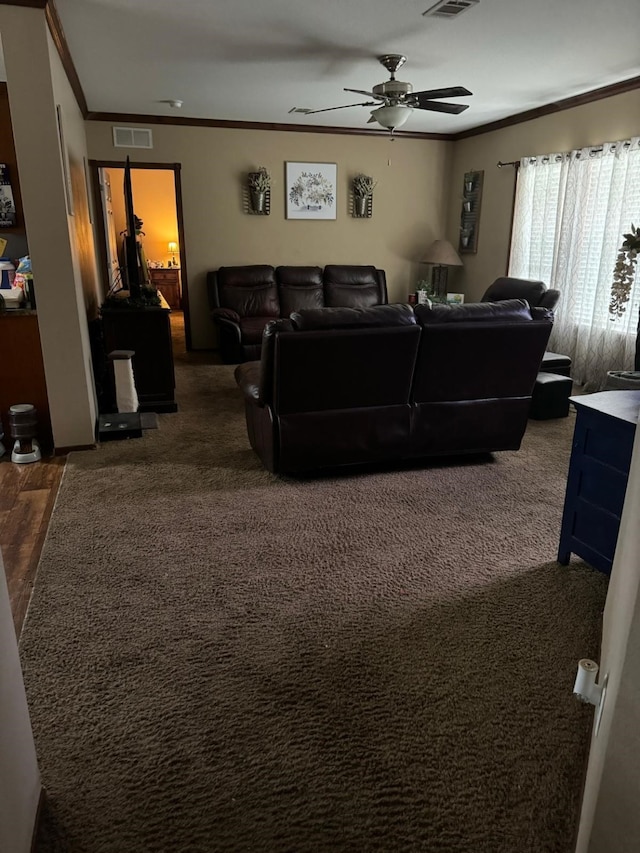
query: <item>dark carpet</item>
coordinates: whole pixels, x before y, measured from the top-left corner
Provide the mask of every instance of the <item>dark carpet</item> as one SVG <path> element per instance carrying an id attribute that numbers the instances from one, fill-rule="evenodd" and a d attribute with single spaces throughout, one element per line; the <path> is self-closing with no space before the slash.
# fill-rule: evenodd
<path id="1" fill-rule="evenodd" d="M 69 457 L 21 640 L 21 653 L 46 796 L 37 849 L 42 853 L 315 853 L 418 851 L 435 853 L 569 853 L 572 847 L 593 710 L 574 701 L 572 687 L 578 658 L 597 657 L 607 579 L 577 560 L 566 568 L 554 563 L 574 419 L 531 423 L 521 451 L 496 454 L 493 460 L 297 480 L 274 477 L 263 470 L 247 443 L 241 400 L 229 367 L 178 364 L 178 414 L 159 416 L 159 430 Z"/>

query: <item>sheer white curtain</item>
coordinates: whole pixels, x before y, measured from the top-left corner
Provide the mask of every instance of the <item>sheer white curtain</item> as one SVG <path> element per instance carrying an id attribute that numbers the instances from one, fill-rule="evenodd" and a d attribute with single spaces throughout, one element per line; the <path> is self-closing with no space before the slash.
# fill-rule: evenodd
<path id="1" fill-rule="evenodd" d="M 608 143 L 597 149 L 587 149 L 522 159 L 518 173 L 509 276 L 537 279 L 562 292 L 548 349 L 571 356 L 573 362 L 572 377 L 589 391 L 603 387 L 608 370 L 632 370 L 640 305 L 640 277 L 636 276 L 631 297 L 623 317 L 614 319 L 609 313 L 614 266 L 624 234 L 629 232 L 631 224 L 640 225 L 640 136 L 623 142 Z"/>

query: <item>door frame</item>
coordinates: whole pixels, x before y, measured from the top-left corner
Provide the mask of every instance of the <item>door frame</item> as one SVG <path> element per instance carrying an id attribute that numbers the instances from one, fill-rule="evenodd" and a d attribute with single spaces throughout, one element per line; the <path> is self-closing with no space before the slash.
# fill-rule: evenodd
<path id="1" fill-rule="evenodd" d="M 181 283 L 181 299 L 185 322 L 185 344 L 187 352 L 192 350 L 191 322 L 190 318 L 188 278 L 184 232 L 182 193 L 181 180 L 181 163 L 173 163 L 141 162 L 129 160 L 130 169 L 140 169 L 173 171 L 178 231 Z M 88 162 L 92 183 L 92 190 L 95 214 L 95 234 L 101 268 L 106 271 L 107 261 L 107 254 L 104 217 L 100 189 L 99 168 L 111 168 L 124 169 L 126 165 L 126 160 L 119 161 L 113 160 L 98 160 L 92 159 Z"/>

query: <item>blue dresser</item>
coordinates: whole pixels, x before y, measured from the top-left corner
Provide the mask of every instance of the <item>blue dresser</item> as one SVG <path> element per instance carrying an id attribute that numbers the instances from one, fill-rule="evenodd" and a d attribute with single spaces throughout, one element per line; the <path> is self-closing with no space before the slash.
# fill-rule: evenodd
<path id="1" fill-rule="evenodd" d="M 628 476 L 636 426 L 640 412 L 640 391 L 604 391 L 603 392 L 570 398 L 577 412 L 558 553 L 558 562 L 567 565 L 572 552 L 600 571 L 610 574 L 615 550 Z"/>

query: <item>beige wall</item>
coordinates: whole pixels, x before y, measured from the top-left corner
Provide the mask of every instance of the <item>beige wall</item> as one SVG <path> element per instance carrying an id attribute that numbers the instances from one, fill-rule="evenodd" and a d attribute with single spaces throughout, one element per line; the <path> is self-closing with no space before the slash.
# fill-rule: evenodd
<path id="1" fill-rule="evenodd" d="M 640 134 L 640 89 L 496 131 L 476 136 L 454 143 L 447 235 L 449 240 L 457 247 L 463 177 L 466 171 L 485 170 L 477 255 L 463 254 L 464 269 L 459 274 L 458 284 L 465 293 L 467 301 L 477 301 L 495 278 L 505 274 L 507 268 L 513 194 L 516 171 L 511 167 L 497 169 L 496 162 L 518 160 L 526 156 L 569 150 L 627 138 Z"/>
<path id="2" fill-rule="evenodd" d="M 32 260 L 38 308 L 38 316 L 54 441 L 57 448 L 94 444 L 96 408 L 87 328 L 87 304 L 95 310 L 95 262 L 84 187 L 83 157 L 86 153 L 84 123 L 47 28 L 44 10 L 0 5 L 0 24 L 28 242 Z M 76 217 L 67 216 L 56 116 L 56 104 L 61 105 L 76 202 Z"/>
<path id="3" fill-rule="evenodd" d="M 150 150 L 114 149 L 111 123 L 87 121 L 87 135 L 90 158 L 106 160 L 124 159 L 129 153 L 133 162 L 181 162 L 185 241 L 194 348 L 212 347 L 215 340 L 206 302 L 205 273 L 222 265 L 266 263 L 271 264 L 324 265 L 328 263 L 374 264 L 387 272 L 390 301 L 405 301 L 425 269 L 418 263 L 421 253 L 432 240 L 443 236 L 448 194 L 450 143 L 437 141 L 358 137 L 354 136 L 153 125 L 154 148 Z M 335 162 L 338 167 L 337 220 L 310 222 L 285 220 L 284 162 L 288 161 Z M 264 164 L 272 174 L 271 215 L 267 217 L 244 213 L 243 190 L 247 172 Z M 371 175 L 377 180 L 372 219 L 355 219 L 348 214 L 348 180 L 360 171 Z"/>

